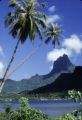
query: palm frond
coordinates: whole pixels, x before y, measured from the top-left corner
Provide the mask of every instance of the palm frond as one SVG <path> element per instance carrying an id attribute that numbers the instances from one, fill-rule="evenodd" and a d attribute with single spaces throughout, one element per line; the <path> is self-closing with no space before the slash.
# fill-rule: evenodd
<path id="1" fill-rule="evenodd" d="M 46 45 L 47 44 L 50 42 L 51 38 L 51 37 L 52 36 L 48 37 L 45 41 Z"/>
<path id="2" fill-rule="evenodd" d="M 24 21 L 22 25 L 22 26 L 19 31 L 19 36 L 18 34 L 20 41 L 21 39 L 21 43 L 24 43 L 28 37 L 30 29 L 30 24 L 29 20 L 25 19 L 24 20 Z"/>
<path id="3" fill-rule="evenodd" d="M 13 7 L 18 6 L 20 5 L 18 1 L 14 0 L 11 0 L 9 3 L 9 7 Z"/>
<path id="4" fill-rule="evenodd" d="M 46 22 L 47 18 L 47 17 L 44 13 L 43 16 L 42 16 Z"/>
<path id="5" fill-rule="evenodd" d="M 19 3 L 15 0 L 11 0 L 9 3 L 9 7 L 14 7 Z"/>
<path id="6" fill-rule="evenodd" d="M 59 38 L 62 32 L 63 32 L 60 27 L 59 25 L 55 24 L 50 24 L 45 32 L 45 35 L 49 38 L 46 39 L 45 43 L 49 43 L 51 41 L 54 47 L 55 47 L 55 45 L 56 41 L 59 45 Z M 51 39 L 51 40 L 50 41 L 50 39 Z"/>
<path id="7" fill-rule="evenodd" d="M 7 16 L 7 18 L 5 20 L 5 25 L 6 27 L 10 26 L 13 22 L 14 20 L 14 16 Z"/>
<path id="8" fill-rule="evenodd" d="M 45 4 L 41 3 L 43 4 L 38 3 L 37 0 L 22 0 L 24 1 L 18 0 L 20 1 L 15 0 L 11 0 L 9 3 L 9 7 L 14 7 L 14 9 L 8 17 L 8 19 L 6 21 L 7 27 L 10 26 L 10 32 L 13 37 L 18 37 L 22 44 L 23 43 L 24 43 L 28 37 L 29 35 L 30 40 L 33 41 L 35 37 L 36 33 L 40 36 L 41 40 L 42 38 L 42 34 L 40 29 L 43 28 L 41 29 L 45 29 L 46 27 L 45 23 L 43 19 L 45 18 L 46 20 L 46 18 L 45 14 L 39 11 L 40 10 L 36 8 L 38 7 L 45 6 Z"/>
<path id="9" fill-rule="evenodd" d="M 21 24 L 19 20 L 18 22 L 14 23 L 15 24 L 11 27 L 10 34 L 15 38 L 17 36 L 18 32 L 19 28 L 20 30 L 20 26 Z"/>
<path id="10" fill-rule="evenodd" d="M 36 8 L 40 7 L 44 7 L 43 8 L 47 6 L 47 2 L 44 2 L 40 3 L 36 1 Z"/>
<path id="11" fill-rule="evenodd" d="M 41 19 L 37 17 L 34 17 L 34 18 L 38 25 L 39 24 L 40 25 L 44 28 L 46 28 L 45 22 Z"/>
<path id="12" fill-rule="evenodd" d="M 43 35 L 42 37 L 42 33 L 38 25 L 34 22 L 34 26 L 37 33 L 38 33 L 40 38 L 42 39 Z"/>
<path id="13" fill-rule="evenodd" d="M 33 41 L 35 37 L 35 32 L 33 27 L 34 27 L 33 21 L 31 16 L 29 17 L 29 21 L 30 25 L 29 23 L 30 27 L 29 36 L 31 41 Z"/>
<path id="14" fill-rule="evenodd" d="M 11 0 L 9 3 L 9 7 L 18 7 L 16 8 L 22 10 L 20 11 L 25 11 L 25 9 L 21 3 L 22 2 L 18 2 L 17 0 Z"/>
<path id="15" fill-rule="evenodd" d="M 48 5 L 47 2 L 43 2 L 45 3 L 41 3 L 39 4 L 43 7 L 46 7 Z"/>
<path id="16" fill-rule="evenodd" d="M 33 28 L 33 23 L 31 15 L 29 18 L 30 22 L 30 32 L 32 32 Z"/>

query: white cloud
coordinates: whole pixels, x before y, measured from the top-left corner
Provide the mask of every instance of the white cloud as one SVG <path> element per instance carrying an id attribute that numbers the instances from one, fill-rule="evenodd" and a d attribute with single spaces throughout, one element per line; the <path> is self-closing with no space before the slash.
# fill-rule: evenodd
<path id="1" fill-rule="evenodd" d="M 1 61 L 0 64 L 0 77 L 4 76 L 3 75 L 4 69 L 4 65 Z"/>
<path id="2" fill-rule="evenodd" d="M 2 51 L 2 47 L 0 45 L 0 54 Z"/>
<path id="3" fill-rule="evenodd" d="M 2 46 L 0 46 L 0 59 L 1 57 L 0 62 L 0 77 L 4 76 L 3 75 L 5 65 L 4 64 L 2 61 L 3 61 L 5 55 L 4 54 Z"/>
<path id="4" fill-rule="evenodd" d="M 48 11 L 52 13 L 56 10 L 56 6 L 52 5 L 54 6 L 49 7 Z"/>
<path id="5" fill-rule="evenodd" d="M 79 55 L 81 53 L 82 49 L 82 42 L 78 36 L 74 34 L 72 35 L 68 38 L 64 39 L 63 43 L 62 42 L 63 46 L 62 44 L 62 48 L 58 49 L 55 49 L 51 51 L 47 54 L 47 57 L 48 61 L 54 61 L 58 59 L 59 57 L 64 55 L 64 54 L 68 55 L 69 58 L 71 58 L 71 57 L 76 59 L 77 55 Z"/>
<path id="6" fill-rule="evenodd" d="M 4 56 L 3 49 L 0 45 L 0 54 Z"/>
<path id="7" fill-rule="evenodd" d="M 69 56 L 71 56 L 72 53 L 66 49 L 64 48 L 60 48 L 62 49 L 55 49 L 48 53 L 47 56 L 48 61 L 54 61 L 58 59 L 59 57 L 64 55 L 65 54 Z"/>
<path id="8" fill-rule="evenodd" d="M 59 15 L 55 14 L 57 15 L 52 15 L 48 16 L 46 23 L 47 24 L 53 23 L 61 19 Z"/>
<path id="9" fill-rule="evenodd" d="M 72 50 L 77 53 L 77 54 L 81 52 L 82 48 L 82 42 L 78 36 L 74 34 L 70 36 L 70 38 L 65 39 L 64 42 L 63 46 L 67 47 L 67 48 Z"/>

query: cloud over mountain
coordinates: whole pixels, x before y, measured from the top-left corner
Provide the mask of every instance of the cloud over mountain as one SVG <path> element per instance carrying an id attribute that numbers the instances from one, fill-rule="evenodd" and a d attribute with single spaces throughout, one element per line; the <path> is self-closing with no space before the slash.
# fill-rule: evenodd
<path id="1" fill-rule="evenodd" d="M 74 34 L 70 36 L 70 38 L 65 39 L 64 42 L 63 46 L 69 49 L 69 50 L 73 50 L 74 52 L 78 54 L 79 53 L 81 52 L 82 48 L 82 42 L 78 36 Z"/>
<path id="2" fill-rule="evenodd" d="M 47 54 L 47 57 L 48 61 L 52 61 L 57 60 L 57 58 L 64 55 L 64 54 L 68 55 L 69 58 L 73 57 L 71 58 L 76 58 L 78 54 L 79 55 L 82 51 L 82 42 L 78 35 L 74 34 L 72 34 L 69 38 L 65 38 L 63 42 L 62 40 L 62 47 L 59 49 L 54 49 Z"/>

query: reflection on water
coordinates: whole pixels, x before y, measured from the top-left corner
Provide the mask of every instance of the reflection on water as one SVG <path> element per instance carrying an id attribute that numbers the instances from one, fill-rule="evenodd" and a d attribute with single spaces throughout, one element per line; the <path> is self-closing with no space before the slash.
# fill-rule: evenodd
<path id="1" fill-rule="evenodd" d="M 46 101 L 33 101 L 29 102 L 29 105 L 33 108 L 40 110 L 45 113 L 47 114 L 52 118 L 55 116 L 61 115 L 67 113 L 71 112 L 71 111 L 80 107 L 79 104 L 80 103 L 74 103 L 73 101 L 69 100 L 49 100 L 51 101 L 48 100 Z M 19 103 L 15 101 L 10 102 L 11 106 L 12 104 L 12 109 L 16 109 L 19 105 Z M 4 104 L 7 102 L 0 102 L 0 111 L 3 111 L 4 109 Z"/>

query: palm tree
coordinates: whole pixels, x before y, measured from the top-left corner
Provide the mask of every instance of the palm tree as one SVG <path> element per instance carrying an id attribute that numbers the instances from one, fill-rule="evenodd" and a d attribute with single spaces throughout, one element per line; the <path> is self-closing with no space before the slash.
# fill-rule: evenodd
<path id="1" fill-rule="evenodd" d="M 46 31 L 45 30 L 45 34 L 47 38 L 45 41 L 46 45 L 47 44 L 50 42 L 52 42 L 53 47 L 55 47 L 55 44 L 57 41 L 58 45 L 60 44 L 59 37 L 61 37 L 61 34 L 63 31 L 59 25 L 57 24 L 50 24 Z"/>
<path id="2" fill-rule="evenodd" d="M 56 41 L 59 45 L 60 44 L 59 39 L 60 36 L 61 38 L 61 34 L 63 31 L 59 25 L 57 24 L 51 24 L 46 28 L 45 33 L 44 31 L 46 38 L 47 36 L 46 40 L 41 42 L 35 49 L 31 51 L 31 53 L 22 60 L 13 70 L 12 68 L 12 72 L 11 70 L 7 77 L 8 78 L 18 69 L 29 59 L 31 58 L 29 57 L 33 57 L 32 56 L 42 45 L 47 44 L 50 42 L 52 42 L 52 43 L 55 48 L 55 46 Z"/>
<path id="3" fill-rule="evenodd" d="M 46 26 L 43 20 L 41 19 L 46 17 L 45 16 L 41 11 L 40 13 L 39 7 L 45 7 L 46 4 L 42 3 L 39 3 L 35 0 L 23 0 L 19 2 L 16 0 L 11 0 L 9 3 L 9 7 L 14 7 L 14 10 L 11 12 L 9 12 L 5 21 L 6 27 L 9 27 L 10 29 L 10 33 L 14 38 L 18 38 L 18 40 L 13 53 L 11 59 L 7 68 L 3 77 L 0 89 L 0 93 L 2 90 L 2 88 L 6 79 L 7 74 L 12 64 L 15 57 L 15 55 L 17 51 L 18 47 L 20 43 L 22 44 L 26 41 L 28 37 L 30 38 L 31 42 L 33 42 L 36 34 L 37 32 L 40 37 L 42 40 L 42 33 L 40 29 L 42 26 L 42 28 L 46 28 Z"/>

